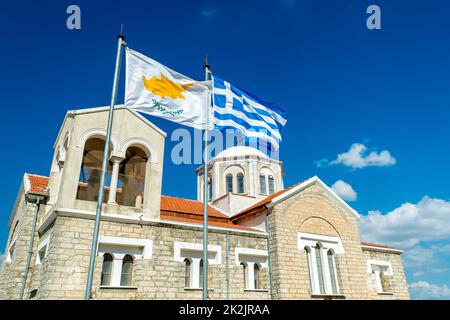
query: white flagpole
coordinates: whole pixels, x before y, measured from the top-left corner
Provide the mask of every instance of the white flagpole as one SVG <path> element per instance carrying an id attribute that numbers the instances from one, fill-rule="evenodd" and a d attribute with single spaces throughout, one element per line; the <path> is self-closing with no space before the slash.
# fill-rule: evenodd
<path id="1" fill-rule="evenodd" d="M 208 296 L 207 280 L 208 278 L 208 152 L 207 148 L 208 142 L 209 116 L 210 103 L 207 103 L 206 106 L 206 127 L 204 131 L 204 179 L 203 202 L 203 265 L 202 294 L 202 300 L 207 300 Z M 205 74 L 205 82 L 209 79 L 210 72 L 210 68 L 208 64 L 208 60 L 206 55 L 205 60 L 204 68 Z"/>
<path id="2" fill-rule="evenodd" d="M 122 25 L 120 34 L 118 36 L 118 42 L 113 84 L 112 93 L 108 118 L 107 130 L 106 134 L 101 174 L 99 192 L 96 210 L 96 214 L 94 226 L 90 257 L 85 296 L 85 300 L 90 300 L 92 287 L 94 267 L 95 265 L 95 259 L 97 252 L 99 232 L 100 222 L 104 192 L 104 188 L 109 151 L 111 133 L 113 118 L 114 107 L 116 102 L 117 92 L 122 51 L 122 47 L 125 45 L 123 33 L 123 25 Z"/>

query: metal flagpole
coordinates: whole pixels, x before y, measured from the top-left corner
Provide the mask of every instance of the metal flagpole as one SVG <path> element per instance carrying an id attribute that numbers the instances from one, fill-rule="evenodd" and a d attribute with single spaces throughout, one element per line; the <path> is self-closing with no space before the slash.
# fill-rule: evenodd
<path id="1" fill-rule="evenodd" d="M 122 25 L 120 34 L 117 36 L 118 40 L 117 52 L 115 66 L 113 85 L 108 120 L 104 151 L 100 181 L 99 193 L 97 202 L 96 213 L 90 257 L 88 274 L 85 295 L 85 300 L 90 300 L 92 287 L 94 267 L 95 265 L 95 259 L 97 252 L 100 222 L 104 192 L 104 188 L 108 158 L 111 133 L 113 118 L 114 107 L 116 102 L 118 82 L 119 82 L 119 75 L 121 59 L 122 47 L 125 45 L 123 33 L 123 25 Z"/>
<path id="2" fill-rule="evenodd" d="M 207 300 L 207 296 L 208 288 L 207 290 L 208 267 L 208 169 L 208 152 L 207 148 L 208 142 L 209 112 L 209 102 L 206 105 L 206 111 L 207 118 L 206 123 L 206 127 L 204 131 L 204 176 L 203 205 L 203 265 L 202 294 L 202 300 Z M 210 68 L 208 64 L 208 60 L 206 55 L 205 60 L 204 68 L 205 74 L 205 82 L 209 79 L 210 72 Z"/>

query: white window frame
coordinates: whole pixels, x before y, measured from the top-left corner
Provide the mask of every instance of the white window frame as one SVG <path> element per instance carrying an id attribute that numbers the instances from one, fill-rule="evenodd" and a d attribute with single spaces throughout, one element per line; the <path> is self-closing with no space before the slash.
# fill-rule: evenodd
<path id="1" fill-rule="evenodd" d="M 189 259 L 191 263 L 190 266 L 190 278 L 189 276 L 190 284 L 188 289 L 201 289 L 200 268 L 200 262 L 203 258 L 203 244 L 199 243 L 175 242 L 174 245 L 174 261 L 181 262 L 184 264 L 185 259 Z M 217 245 L 208 245 L 208 265 L 214 265 L 221 264 L 221 246 Z"/>
<path id="2" fill-rule="evenodd" d="M 367 263 L 368 269 L 368 273 L 370 274 L 374 274 L 375 276 L 375 284 L 377 292 L 378 293 L 387 293 L 387 292 L 383 290 L 383 286 L 381 280 L 381 272 L 382 272 L 387 276 L 393 276 L 393 271 L 391 262 L 382 260 L 368 260 Z M 383 268 L 385 271 L 380 270 Z"/>
<path id="3" fill-rule="evenodd" d="M 254 265 L 257 264 L 260 266 L 260 273 L 263 268 L 268 268 L 268 254 L 267 250 L 260 250 L 251 248 L 247 248 L 235 247 L 235 262 L 237 266 L 241 266 L 241 264 L 245 264 L 245 275 L 246 283 L 244 284 L 245 290 L 262 290 L 255 288 L 254 269 Z"/>
<path id="4" fill-rule="evenodd" d="M 309 253 L 304 252 L 309 255 L 308 259 L 311 284 L 311 290 L 313 295 L 340 295 L 340 288 L 338 279 L 339 275 L 337 272 L 335 256 L 339 254 L 343 254 L 344 250 L 341 239 L 337 237 L 320 235 L 308 233 L 304 233 L 298 232 L 298 251 L 306 251 L 305 248 L 309 247 Z M 322 271 L 324 278 L 324 286 L 325 292 L 321 294 L 320 290 L 319 275 L 316 260 L 316 252 L 315 248 L 319 242 L 321 246 L 320 252 L 322 265 Z M 333 293 L 332 282 L 328 260 L 328 256 L 327 254 L 330 249 L 333 251 L 333 266 L 336 280 L 335 282 L 337 293 Z"/>
<path id="5" fill-rule="evenodd" d="M 41 265 L 44 262 L 48 255 L 49 244 L 51 235 L 49 235 L 43 239 L 38 246 L 36 256 L 36 260 L 35 264 L 37 265 Z M 42 258 L 41 256 L 42 254 Z"/>
<path id="6" fill-rule="evenodd" d="M 102 287 L 125 287 L 120 284 L 121 280 L 123 259 L 126 255 L 130 255 L 133 259 L 133 265 L 137 259 L 138 260 L 142 259 L 146 260 L 152 258 L 153 241 L 148 239 L 116 237 L 103 236 L 99 238 L 98 256 L 102 256 L 107 253 L 112 255 L 113 259 L 111 270 L 111 275 L 110 284 L 106 286 L 102 285 Z"/>
<path id="7" fill-rule="evenodd" d="M 15 246 L 17 239 L 17 237 L 15 237 L 11 242 L 8 248 L 6 257 L 5 262 L 7 263 L 11 263 L 14 255 Z"/>

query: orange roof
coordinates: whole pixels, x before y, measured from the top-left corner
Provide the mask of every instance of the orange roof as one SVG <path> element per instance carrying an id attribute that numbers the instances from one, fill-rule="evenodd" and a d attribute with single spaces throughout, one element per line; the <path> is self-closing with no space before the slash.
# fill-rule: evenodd
<path id="1" fill-rule="evenodd" d="M 162 195 L 161 198 L 161 211 L 168 211 L 181 213 L 185 213 L 203 216 L 203 202 L 181 198 L 174 197 Z M 228 219 L 228 216 L 222 213 L 216 209 L 208 205 L 208 216 L 220 218 Z"/>
<path id="2" fill-rule="evenodd" d="M 173 221 L 201 224 L 203 223 L 203 202 L 181 198 L 161 195 L 161 213 L 160 215 L 161 219 Z M 229 217 L 211 206 L 208 206 L 208 216 L 212 219 L 208 220 L 208 225 L 236 229 L 256 231 L 255 229 L 243 226 L 233 224 Z M 36 194 L 47 195 L 48 177 L 31 174 L 25 174 L 26 184 L 27 182 L 26 192 L 30 192 Z"/>
<path id="3" fill-rule="evenodd" d="M 47 195 L 47 190 L 49 177 L 31 174 L 25 174 L 25 176 L 28 181 L 25 181 L 26 187 L 25 185 L 26 191 L 27 192 L 29 192 L 34 194 Z M 26 184 L 29 183 L 29 185 Z"/>
<path id="4" fill-rule="evenodd" d="M 260 231 L 253 228 L 247 227 L 245 226 L 232 224 L 229 220 L 224 220 L 224 222 L 220 222 L 216 221 L 208 220 L 208 226 L 219 227 L 244 230 L 253 231 Z M 199 224 L 199 225 L 203 224 L 203 220 L 201 219 L 193 219 L 187 218 L 180 216 L 174 216 L 166 215 L 162 212 L 160 216 L 162 220 L 167 220 L 179 222 L 192 223 Z"/>
<path id="5" fill-rule="evenodd" d="M 304 182 L 305 181 L 303 181 L 284 189 L 277 192 L 263 199 L 251 206 L 234 215 L 232 218 L 236 218 L 240 217 L 245 214 L 251 212 L 255 209 L 259 208 L 269 203 L 275 198 L 278 196 L 283 194 L 297 186 Z"/>

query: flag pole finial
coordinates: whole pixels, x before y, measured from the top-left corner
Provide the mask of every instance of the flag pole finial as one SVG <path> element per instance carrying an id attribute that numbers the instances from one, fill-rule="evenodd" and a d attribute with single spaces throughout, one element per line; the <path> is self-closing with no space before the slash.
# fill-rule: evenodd
<path id="1" fill-rule="evenodd" d="M 209 70 L 210 70 L 210 67 L 208 61 L 208 54 L 206 54 L 205 57 L 204 68 L 205 68 Z"/>
<path id="2" fill-rule="evenodd" d="M 123 32 L 124 28 L 124 24 L 122 22 L 119 35 L 118 34 L 117 38 L 120 38 L 123 42 L 125 39 Z"/>

